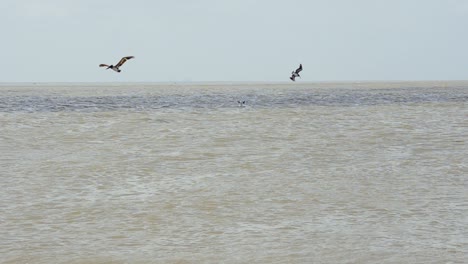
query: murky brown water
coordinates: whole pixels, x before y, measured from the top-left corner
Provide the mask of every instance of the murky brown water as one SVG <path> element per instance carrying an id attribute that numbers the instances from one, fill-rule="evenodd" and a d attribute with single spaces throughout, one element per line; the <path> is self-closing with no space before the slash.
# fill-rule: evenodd
<path id="1" fill-rule="evenodd" d="M 468 87 L 468 83 L 383 83 L 268 85 L 262 84 L 227 85 L 78 84 L 48 85 L 0 85 L 0 263 L 463 263 L 468 257 Z M 246 100 L 246 107 L 238 107 L 238 101 Z"/>

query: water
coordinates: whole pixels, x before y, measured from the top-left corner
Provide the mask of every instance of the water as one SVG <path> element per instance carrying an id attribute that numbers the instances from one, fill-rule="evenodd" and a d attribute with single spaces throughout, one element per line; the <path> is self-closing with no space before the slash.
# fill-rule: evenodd
<path id="1" fill-rule="evenodd" d="M 468 167 L 468 82 L 410 82 L 406 83 L 233 84 L 0 84 L 0 263 L 464 263 L 468 255 Z M 246 107 L 239 107 L 237 101 L 244 101 Z"/>

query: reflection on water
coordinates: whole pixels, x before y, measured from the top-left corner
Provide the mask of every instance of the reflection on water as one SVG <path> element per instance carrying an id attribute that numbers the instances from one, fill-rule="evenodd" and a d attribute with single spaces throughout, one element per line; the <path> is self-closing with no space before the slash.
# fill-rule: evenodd
<path id="1" fill-rule="evenodd" d="M 439 83 L 366 84 L 240 85 L 78 85 L 0 86 L 0 187 L 0 263 L 263 263 L 436 263 L 463 262 L 468 252 L 466 181 L 468 158 L 467 90 L 462 82 L 443 86 Z M 246 107 L 239 108 L 237 100 L 246 100 Z"/>

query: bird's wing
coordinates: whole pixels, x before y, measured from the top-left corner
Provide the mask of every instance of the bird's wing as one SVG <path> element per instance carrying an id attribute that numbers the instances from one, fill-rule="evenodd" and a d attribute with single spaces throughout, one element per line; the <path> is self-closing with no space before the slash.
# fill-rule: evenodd
<path id="1" fill-rule="evenodd" d="M 135 57 L 133 56 L 126 56 L 128 57 L 123 57 L 116 65 L 116 67 L 119 67 L 123 65 L 127 60 L 132 59 Z"/>
<path id="2" fill-rule="evenodd" d="M 302 71 L 302 65 L 301 63 L 298 69 L 297 68 L 295 72 L 298 73 Z"/>
<path id="3" fill-rule="evenodd" d="M 109 65 L 105 64 L 99 64 L 99 67 L 109 67 Z"/>

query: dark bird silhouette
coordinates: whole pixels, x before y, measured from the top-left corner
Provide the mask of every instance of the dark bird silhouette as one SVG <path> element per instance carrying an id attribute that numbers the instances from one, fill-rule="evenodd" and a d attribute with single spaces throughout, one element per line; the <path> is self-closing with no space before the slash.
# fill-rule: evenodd
<path id="1" fill-rule="evenodd" d="M 111 69 L 117 72 L 121 72 L 121 70 L 119 69 L 126 61 L 134 58 L 134 56 L 125 56 L 127 57 L 123 57 L 114 67 L 114 65 L 100 64 L 99 67 L 108 67 L 105 69 Z"/>
<path id="2" fill-rule="evenodd" d="M 239 107 L 244 107 L 246 102 L 247 101 L 237 101 L 239 105 Z"/>
<path id="3" fill-rule="evenodd" d="M 302 69 L 302 64 L 300 64 L 298 68 L 294 71 L 292 71 L 290 79 L 294 82 L 296 77 L 300 77 L 301 79 L 301 77 L 299 73 L 301 72 L 303 68 Z"/>

